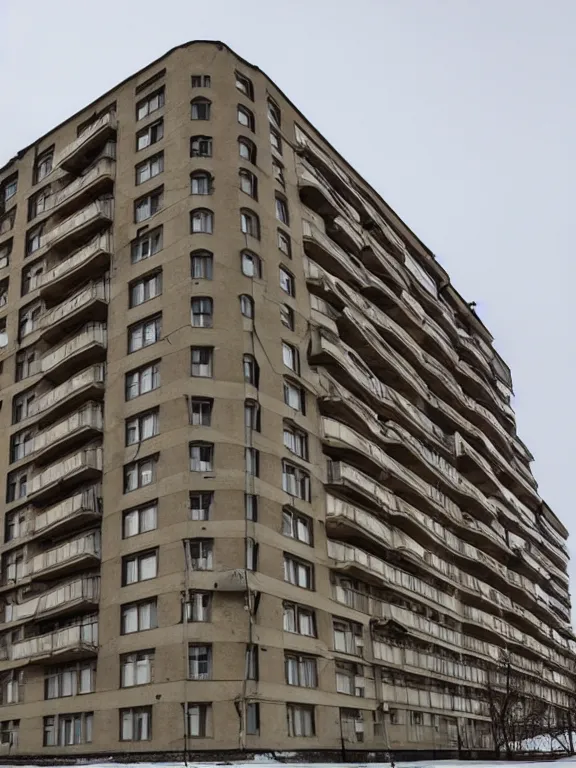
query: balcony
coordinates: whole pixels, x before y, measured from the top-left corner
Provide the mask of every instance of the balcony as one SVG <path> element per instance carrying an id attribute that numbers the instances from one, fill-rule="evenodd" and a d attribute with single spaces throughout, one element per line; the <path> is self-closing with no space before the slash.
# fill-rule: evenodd
<path id="1" fill-rule="evenodd" d="M 82 169 L 94 154 L 107 140 L 115 135 L 117 128 L 116 113 L 108 112 L 97 119 L 89 126 L 55 158 L 55 167 L 70 172 L 77 172 Z"/>
<path id="2" fill-rule="evenodd" d="M 83 570 L 98 566 L 100 561 L 100 532 L 91 532 L 79 536 L 33 557 L 29 564 L 29 574 L 31 578 L 52 578 L 61 577 L 74 571 Z"/>
<path id="3" fill-rule="evenodd" d="M 107 338 L 106 324 L 97 322 L 87 324 L 75 335 L 55 349 L 49 352 L 42 358 L 41 365 L 42 372 L 50 382 L 59 383 L 69 378 L 75 371 L 94 363 L 103 362 L 106 356 Z"/>
<path id="4" fill-rule="evenodd" d="M 97 200 L 90 204 L 84 209 L 61 222 L 46 233 L 45 243 L 48 247 L 57 249 L 72 248 L 83 240 L 87 240 L 92 235 L 112 223 L 114 208 L 112 200 Z"/>
<path id="5" fill-rule="evenodd" d="M 108 267 L 113 249 L 111 236 L 108 232 L 97 236 L 88 244 L 72 255 L 56 264 L 50 269 L 37 277 L 37 284 L 43 301 L 51 302 L 69 292 L 73 286 L 81 283 L 91 276 L 100 274 Z"/>
<path id="6" fill-rule="evenodd" d="M 37 620 L 74 613 L 84 610 L 93 610 L 99 601 L 99 590 L 100 580 L 98 576 L 79 578 L 42 593 L 20 603 L 7 604 L 11 609 L 7 622 L 20 622 L 32 619 Z"/>
<path id="7" fill-rule="evenodd" d="M 102 405 L 95 403 L 88 403 L 75 413 L 48 428 L 34 437 L 35 466 L 54 460 L 58 454 L 69 452 L 79 445 L 100 434 L 103 429 L 103 422 Z"/>
<path id="8" fill-rule="evenodd" d="M 458 714 L 464 717 L 476 716 L 488 719 L 489 715 L 489 708 L 488 703 L 478 698 L 472 698 L 456 694 L 452 692 L 444 692 L 418 688 L 410 686 L 405 686 L 382 683 L 382 700 L 394 706 L 408 707 L 413 706 L 413 702 L 418 702 L 417 706 L 422 709 L 436 711 L 443 713 L 449 712 L 452 717 Z"/>
<path id="9" fill-rule="evenodd" d="M 53 344 L 70 333 L 70 329 L 89 321 L 106 321 L 107 307 L 109 296 L 108 283 L 105 278 L 91 283 L 63 302 L 44 312 L 39 319 L 39 327 L 41 331 L 41 336 L 46 342 Z"/>
<path id="10" fill-rule="evenodd" d="M 75 660 L 96 654 L 98 649 L 98 622 L 92 622 L 63 628 L 47 634 L 30 638 L 12 645 L 8 650 L 9 659 L 16 661 L 21 660 L 31 663 L 59 662 L 67 660 Z"/>
<path id="11" fill-rule="evenodd" d="M 364 280 L 364 268 L 360 262 L 346 252 L 321 230 L 319 226 L 307 219 L 302 219 L 304 249 L 307 255 L 316 262 L 346 281 L 351 281 L 355 284 L 362 284 Z"/>
<path id="12" fill-rule="evenodd" d="M 47 200 L 45 209 L 62 216 L 80 208 L 85 204 L 111 188 L 114 180 L 116 168 L 115 160 L 109 157 L 101 157 L 85 174 L 73 180 L 69 184 L 53 194 Z"/>
<path id="13" fill-rule="evenodd" d="M 100 479 L 102 471 L 102 447 L 91 446 L 75 453 L 35 474 L 32 478 L 28 495 L 28 500 L 38 506 L 47 502 L 55 496 L 62 495 L 71 488 L 80 484 L 93 482 Z"/>
<path id="14" fill-rule="evenodd" d="M 40 423 L 49 417 L 52 421 L 63 413 L 71 410 L 86 401 L 102 397 L 104 393 L 105 372 L 104 365 L 96 365 L 82 371 L 58 386 L 37 397 L 30 406 L 29 417 L 40 417 Z"/>
<path id="15" fill-rule="evenodd" d="M 32 521 L 32 531 L 35 538 L 61 536 L 73 530 L 99 521 L 102 515 L 101 496 L 101 489 L 97 486 L 92 486 L 77 493 L 71 497 L 53 506 L 38 512 Z"/>

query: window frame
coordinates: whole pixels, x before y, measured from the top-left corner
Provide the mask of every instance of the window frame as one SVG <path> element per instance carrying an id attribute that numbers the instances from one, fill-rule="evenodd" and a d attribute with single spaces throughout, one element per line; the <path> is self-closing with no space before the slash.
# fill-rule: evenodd
<path id="1" fill-rule="evenodd" d="M 188 445 L 189 451 L 189 468 L 191 472 L 206 473 L 211 473 L 215 471 L 215 447 L 214 443 L 206 441 L 199 440 L 197 441 L 190 441 Z M 197 459 L 192 455 L 197 452 Z"/>
<path id="2" fill-rule="evenodd" d="M 190 138 L 190 157 L 195 158 L 213 158 L 213 137 L 205 135 L 196 135 L 191 137 Z M 194 143 L 198 144 L 198 149 L 194 148 Z M 203 144 L 206 151 L 201 151 L 203 148 Z"/>
<path id="3" fill-rule="evenodd" d="M 152 146 L 160 141 L 164 138 L 164 121 L 162 117 L 145 126 L 136 133 L 136 152 L 142 151 Z"/>
<path id="4" fill-rule="evenodd" d="M 163 249 L 163 226 L 161 225 L 150 230 L 147 229 L 131 241 L 131 263 L 135 264 L 152 257 L 157 253 Z M 141 247 L 144 243 L 148 243 L 147 253 L 143 253 Z"/>
<path id="5" fill-rule="evenodd" d="M 190 119 L 194 121 L 207 121 L 211 120 L 212 114 L 212 101 L 206 97 L 198 96 L 191 100 L 190 105 Z"/>
<path id="6" fill-rule="evenodd" d="M 162 185 L 139 197 L 134 200 L 134 223 L 139 224 L 150 219 L 158 213 L 163 210 L 164 204 L 164 186 Z"/>
<path id="7" fill-rule="evenodd" d="M 196 235 L 197 234 L 203 234 L 212 235 L 214 232 L 214 212 L 208 208 L 200 207 L 192 210 L 189 215 L 190 219 L 190 234 Z M 202 229 L 196 228 L 196 226 L 195 222 L 202 222 Z"/>
<path id="8" fill-rule="evenodd" d="M 214 302 L 211 296 L 191 296 L 190 323 L 192 328 L 213 328 L 214 322 Z"/>
<path id="9" fill-rule="evenodd" d="M 146 348 L 152 346 L 162 340 L 162 313 L 156 313 L 128 326 L 128 355 Z M 135 346 L 134 335 L 140 330 L 142 341 L 141 346 Z M 153 328 L 153 340 L 147 342 L 147 334 L 149 328 Z"/>
<path id="10" fill-rule="evenodd" d="M 213 378 L 214 374 L 214 348 L 211 346 L 205 346 L 200 345 L 191 347 L 191 377 L 200 378 Z M 194 357 L 196 353 L 200 354 L 205 353 L 208 358 L 208 362 L 194 362 Z M 195 366 L 200 366 L 196 369 L 200 371 L 200 367 L 204 367 L 209 371 L 206 373 L 194 373 Z"/>
<path id="11" fill-rule="evenodd" d="M 212 252 L 205 249 L 196 249 L 190 253 L 191 267 L 191 280 L 213 280 L 214 262 L 214 255 Z M 201 271 L 205 273 L 205 274 L 198 275 L 194 274 L 195 269 L 194 265 L 197 258 L 199 264 L 205 264 Z"/>
<path id="12" fill-rule="evenodd" d="M 125 402 L 130 401 L 157 389 L 161 387 L 160 370 L 160 360 L 158 359 L 137 368 L 133 369 L 125 374 Z M 138 393 L 129 397 L 129 388 L 134 386 L 129 381 L 129 377 L 138 375 Z M 150 368 L 151 385 L 151 389 L 142 390 L 142 374 L 147 374 Z"/>
<path id="13" fill-rule="evenodd" d="M 237 115 L 237 123 L 244 128 L 249 130 L 254 133 L 255 131 L 255 117 L 253 112 L 247 107 L 241 104 L 238 104 L 236 113 Z"/>
<path id="14" fill-rule="evenodd" d="M 158 499 L 154 500 L 122 511 L 122 539 L 126 539 L 158 529 Z M 153 512 L 153 527 L 144 527 L 143 522 L 146 513 L 151 511 Z M 133 533 L 127 532 L 131 529 L 127 526 L 127 522 L 132 515 L 137 522 L 137 530 Z"/>
<path id="15" fill-rule="evenodd" d="M 164 170 L 164 150 L 157 153 L 135 165 L 135 185 L 137 186 L 141 185 L 161 174 Z M 141 178 L 139 174 L 142 170 L 148 167 L 149 169 L 149 173 L 145 178 Z M 154 163 L 157 163 L 158 170 L 154 173 L 152 173 Z"/>
<path id="16" fill-rule="evenodd" d="M 126 494 L 146 487 L 155 484 L 157 477 L 158 454 L 153 454 L 148 456 L 136 459 L 123 465 L 123 475 L 124 481 L 123 485 L 124 489 L 123 493 Z M 132 486 L 128 479 L 129 473 L 134 472 L 137 480 L 136 484 Z M 143 482 L 143 476 L 148 470 L 150 474 L 150 482 Z M 150 469 L 145 471 L 144 467 L 146 464 L 150 464 Z"/>
<path id="17" fill-rule="evenodd" d="M 161 87 L 148 94 L 136 103 L 136 123 L 144 119 L 155 112 L 163 108 L 165 104 L 165 86 L 161 86 Z M 157 103 L 157 106 L 151 106 L 154 102 L 155 99 Z M 141 114 L 143 107 L 146 107 L 145 112 Z"/>

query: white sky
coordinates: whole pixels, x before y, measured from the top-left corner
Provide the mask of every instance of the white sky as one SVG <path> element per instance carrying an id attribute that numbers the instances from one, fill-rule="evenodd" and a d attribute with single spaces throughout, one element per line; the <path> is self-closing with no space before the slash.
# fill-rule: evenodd
<path id="1" fill-rule="evenodd" d="M 477 301 L 477 311 L 495 337 L 497 348 L 511 366 L 515 384 L 518 431 L 536 457 L 534 469 L 542 495 L 576 535 L 572 482 L 576 425 L 573 298 L 576 273 L 570 227 L 575 202 L 576 152 L 576 0 L 567 0 L 211 0 L 49 0 L 0 0 L 2 95 L 0 102 L 0 163 L 108 89 L 171 48 L 192 39 L 219 39 L 266 72 L 434 251 L 465 299 Z"/>

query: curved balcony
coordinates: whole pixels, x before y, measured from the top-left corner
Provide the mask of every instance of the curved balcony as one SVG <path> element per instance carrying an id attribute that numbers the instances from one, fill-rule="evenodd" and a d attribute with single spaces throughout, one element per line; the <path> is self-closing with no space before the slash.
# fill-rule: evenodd
<path id="1" fill-rule="evenodd" d="M 68 614 L 88 610 L 93 610 L 98 605 L 100 580 L 98 575 L 76 579 L 48 590 L 36 596 L 18 603 L 9 604 L 10 614 L 6 621 L 10 623 L 44 619 L 64 616 Z"/>
<path id="2" fill-rule="evenodd" d="M 101 434 L 103 429 L 103 420 L 102 405 L 95 403 L 89 403 L 68 417 L 44 430 L 34 437 L 34 460 L 35 466 L 54 460 L 57 455 L 65 452 L 69 452 L 79 445 Z"/>
<path id="3" fill-rule="evenodd" d="M 68 293 L 74 285 L 82 283 L 91 276 L 100 274 L 109 267 L 111 254 L 113 250 L 111 234 L 107 232 L 97 236 L 88 244 L 70 256 L 58 262 L 45 272 L 37 277 L 37 286 L 43 300 L 50 302 Z"/>
<path id="4" fill-rule="evenodd" d="M 55 159 L 54 164 L 55 168 L 61 168 L 69 172 L 77 172 L 82 169 L 98 149 L 109 139 L 115 135 L 117 128 L 117 121 L 115 112 L 108 112 L 98 118 L 92 123 L 72 142 L 59 153 Z"/>
<path id="5" fill-rule="evenodd" d="M 106 356 L 107 338 L 106 323 L 88 323 L 75 335 L 55 349 L 50 351 L 42 357 L 41 364 L 42 374 L 52 382 L 59 383 L 69 378 L 75 371 L 94 363 L 103 362 Z"/>
<path id="6" fill-rule="evenodd" d="M 74 248 L 75 245 L 88 238 L 112 223 L 114 208 L 112 200 L 98 200 L 88 205 L 84 209 L 61 222 L 46 233 L 45 240 L 45 245 L 50 248 L 60 249 L 67 248 Z"/>
<path id="7" fill-rule="evenodd" d="M 37 397 L 29 407 L 29 418 L 39 417 L 41 423 L 48 418 L 52 421 L 60 415 L 71 410 L 86 401 L 103 397 L 104 391 L 105 372 L 104 365 L 95 365 L 84 370 L 69 379 L 62 384 Z"/>
<path id="8" fill-rule="evenodd" d="M 98 566 L 100 562 L 100 533 L 94 531 L 79 536 L 33 557 L 29 564 L 29 575 L 31 579 L 41 578 L 39 579 L 62 577 L 74 571 L 85 570 Z"/>
<path id="9" fill-rule="evenodd" d="M 48 197 L 45 209 L 60 216 L 69 214 L 112 188 L 116 170 L 115 160 L 110 157 L 101 157 L 86 173 L 76 178 L 66 186 Z"/>
<path id="10" fill-rule="evenodd" d="M 302 219 L 303 244 L 305 252 L 313 261 L 325 266 L 344 280 L 350 281 L 354 284 L 362 284 L 364 277 L 364 269 L 361 264 L 327 236 L 315 223 L 307 219 Z M 312 271 L 309 279 L 313 280 Z"/>
<path id="11" fill-rule="evenodd" d="M 84 483 L 89 483 L 100 479 L 102 472 L 102 448 L 93 446 L 83 449 L 48 467 L 37 473 L 32 477 L 27 499 L 37 506 L 45 503 L 55 496 L 65 494 L 69 489 Z"/>
<path id="12" fill-rule="evenodd" d="M 28 663 L 62 662 L 68 660 L 74 660 L 97 654 L 98 647 L 98 622 L 92 622 L 63 628 L 50 633 L 27 639 L 16 643 L 8 649 L 8 658 L 15 661 L 22 660 Z"/>
<path id="13" fill-rule="evenodd" d="M 108 283 L 105 278 L 91 283 L 63 302 L 45 311 L 39 319 L 39 327 L 41 331 L 41 336 L 46 342 L 53 344 L 70 333 L 70 329 L 89 321 L 105 321 L 107 316 L 108 292 Z"/>
<path id="14" fill-rule="evenodd" d="M 31 531 L 36 539 L 51 538 L 62 535 L 74 530 L 99 521 L 102 517 L 101 490 L 98 486 L 93 486 L 83 490 L 55 505 L 38 512 L 33 518 L 31 524 Z"/>

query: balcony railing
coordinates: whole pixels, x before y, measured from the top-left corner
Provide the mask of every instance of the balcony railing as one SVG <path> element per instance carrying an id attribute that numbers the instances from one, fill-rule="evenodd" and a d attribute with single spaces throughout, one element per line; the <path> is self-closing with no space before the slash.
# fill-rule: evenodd
<path id="1" fill-rule="evenodd" d="M 115 134 L 117 128 L 116 113 L 108 112 L 97 119 L 82 132 L 78 138 L 65 147 L 55 159 L 54 165 L 70 172 L 77 171 L 85 165 L 88 157 L 110 137 Z"/>
<path id="2" fill-rule="evenodd" d="M 108 157 L 101 157 L 84 175 L 80 176 L 58 191 L 48 197 L 45 209 L 53 212 L 57 212 L 61 215 L 79 205 L 90 196 L 93 200 L 106 187 L 110 185 L 115 175 L 115 160 Z"/>
<path id="3" fill-rule="evenodd" d="M 87 245 L 72 255 L 56 264 L 50 269 L 38 276 L 37 283 L 41 297 L 48 300 L 66 294 L 67 290 L 75 283 L 79 283 L 91 275 L 97 274 L 109 265 L 110 257 L 113 249 L 111 234 L 107 232 L 97 236 Z"/>
<path id="4" fill-rule="evenodd" d="M 32 477 L 28 494 L 29 500 L 36 504 L 40 503 L 53 495 L 64 492 L 69 486 L 99 479 L 102 471 L 102 447 L 90 447 L 81 450 L 70 456 L 46 468 Z"/>
<path id="5" fill-rule="evenodd" d="M 66 612 L 75 610 L 79 607 L 97 604 L 99 599 L 99 590 L 100 580 L 98 576 L 75 579 L 20 603 L 7 604 L 7 611 L 6 622 L 18 622 L 62 614 Z"/>
<path id="6" fill-rule="evenodd" d="M 105 225 L 111 223 L 113 219 L 113 200 L 96 200 L 81 211 L 68 218 L 47 232 L 44 244 L 51 248 L 56 247 L 60 248 L 64 245 L 83 238 L 87 238 Z"/>
<path id="7" fill-rule="evenodd" d="M 108 296 L 108 283 L 106 279 L 101 279 L 91 283 L 63 302 L 44 312 L 39 321 L 39 327 L 42 331 L 42 338 L 49 343 L 53 343 L 69 332 L 70 324 L 79 324 L 84 320 L 101 321 L 106 319 Z"/>
<path id="8" fill-rule="evenodd" d="M 42 535 L 53 536 L 57 531 L 58 535 L 64 532 L 101 518 L 101 490 L 98 485 L 83 490 L 55 505 L 37 513 L 32 522 L 32 531 L 37 536 Z"/>
<path id="9" fill-rule="evenodd" d="M 49 461 L 59 451 L 69 451 L 77 441 L 86 441 L 89 437 L 101 432 L 103 428 L 103 422 L 102 405 L 95 403 L 89 403 L 73 414 L 36 435 L 34 439 L 34 452 L 36 456 L 36 463 Z"/>
<path id="10" fill-rule="evenodd" d="M 91 532 L 77 537 L 58 546 L 37 555 L 30 562 L 30 575 L 33 577 L 50 575 L 51 576 L 60 575 L 75 568 L 86 568 L 98 563 L 100 559 L 100 532 Z"/>
<path id="11" fill-rule="evenodd" d="M 72 372 L 87 365 L 91 362 L 100 362 L 105 358 L 107 342 L 107 336 L 106 323 L 87 323 L 81 331 L 52 351 L 48 352 L 42 359 L 41 369 L 43 374 L 52 381 L 57 382 L 62 381 L 70 376 Z"/>
<path id="12" fill-rule="evenodd" d="M 105 376 L 104 365 L 95 365 L 84 370 L 69 379 L 62 384 L 46 392 L 35 399 L 31 404 L 29 410 L 29 417 L 50 415 L 51 419 L 64 410 L 71 410 L 80 400 L 88 400 L 103 393 Z"/>
<path id="13" fill-rule="evenodd" d="M 489 714 L 489 707 L 487 702 L 475 697 L 460 696 L 450 692 L 431 691 L 427 689 L 419 689 L 409 686 L 404 686 L 382 683 L 382 700 L 394 705 L 404 705 L 408 707 L 416 701 L 418 706 L 427 710 L 455 713 L 465 716 L 473 715 L 487 718 Z"/>
<path id="14" fill-rule="evenodd" d="M 53 632 L 28 639 L 14 644 L 8 650 L 8 657 L 12 660 L 27 660 L 31 662 L 42 661 L 46 659 L 65 657 L 67 655 L 72 655 L 77 658 L 80 654 L 92 654 L 97 652 L 98 644 L 98 622 L 76 625 L 57 630 Z"/>

